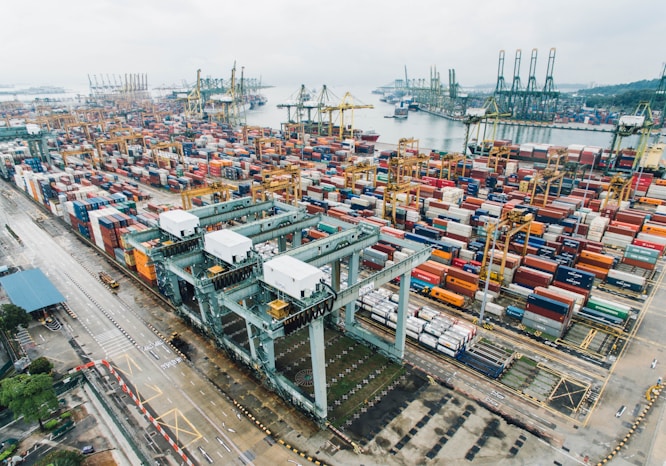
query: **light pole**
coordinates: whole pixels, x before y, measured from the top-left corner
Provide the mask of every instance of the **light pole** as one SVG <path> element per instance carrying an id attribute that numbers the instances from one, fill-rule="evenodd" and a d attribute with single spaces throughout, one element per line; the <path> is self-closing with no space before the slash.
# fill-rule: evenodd
<path id="1" fill-rule="evenodd" d="M 485 283 L 483 296 L 479 319 L 479 321 L 483 326 L 484 315 L 487 302 L 487 296 L 488 294 L 491 271 L 493 263 L 496 242 L 499 231 L 497 227 L 495 227 L 492 232 L 493 236 L 492 246 L 490 255 L 489 264 L 486 269 Z"/>

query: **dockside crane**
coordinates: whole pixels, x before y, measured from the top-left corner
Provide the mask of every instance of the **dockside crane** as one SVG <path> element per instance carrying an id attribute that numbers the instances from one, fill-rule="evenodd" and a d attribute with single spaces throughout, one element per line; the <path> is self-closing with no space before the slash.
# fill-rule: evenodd
<path id="1" fill-rule="evenodd" d="M 476 133 L 476 149 L 471 152 L 481 156 L 488 155 L 494 144 L 498 124 L 500 119 L 511 115 L 510 114 L 501 112 L 494 96 L 488 96 L 484 102 L 483 106 L 479 108 L 468 108 L 463 122 L 466 128 L 463 152 L 465 155 L 468 149 L 470 129 L 474 126 Z M 488 135 L 488 128 L 490 122 L 492 125 L 490 135 Z M 481 136 L 481 127 L 483 124 L 483 133 Z"/>
<path id="2" fill-rule="evenodd" d="M 325 107 L 322 110 L 323 113 L 328 113 L 328 136 L 334 136 L 333 125 L 333 114 L 338 111 L 339 115 L 339 130 L 338 137 L 343 140 L 346 136 L 353 137 L 354 123 L 354 110 L 361 109 L 371 109 L 375 107 L 373 105 L 359 104 L 354 103 L 354 98 L 350 92 L 346 92 L 338 105 Z M 345 118 L 345 112 L 351 111 L 351 123 L 347 129 Z"/>
<path id="3" fill-rule="evenodd" d="M 623 138 L 635 135 L 639 138 L 634 159 L 633 164 L 629 171 L 635 170 L 639 163 L 647 148 L 652 129 L 654 124 L 651 111 L 650 102 L 646 101 L 641 101 L 635 110 L 632 115 L 624 115 L 620 117 L 613 131 L 613 135 L 610 154 L 606 162 L 605 173 L 608 174 L 612 171 L 618 169 L 617 164 L 619 157 L 620 159 L 621 146 Z"/>

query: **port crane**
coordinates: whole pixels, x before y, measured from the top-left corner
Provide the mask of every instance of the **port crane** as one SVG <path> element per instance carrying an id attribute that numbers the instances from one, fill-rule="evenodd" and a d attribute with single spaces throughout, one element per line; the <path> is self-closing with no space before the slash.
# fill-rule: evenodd
<path id="1" fill-rule="evenodd" d="M 631 192 L 631 185 L 632 177 L 621 174 L 615 174 L 609 182 L 605 198 L 600 208 L 601 211 L 608 205 L 609 201 L 613 201 L 613 204 L 619 206 L 621 202 L 627 201 Z"/>
<path id="2" fill-rule="evenodd" d="M 90 158 L 92 164 L 94 168 L 99 168 L 99 160 L 96 149 L 91 148 L 82 148 L 78 149 L 64 150 L 57 152 L 61 155 L 64 165 L 67 166 L 68 158 L 73 156 L 86 155 Z"/>
<path id="3" fill-rule="evenodd" d="M 613 136 L 610 153 L 606 163 L 605 173 L 607 174 L 616 169 L 617 163 L 620 155 L 622 139 L 630 136 L 637 135 L 639 139 L 632 167 L 632 171 L 637 167 L 647 148 L 652 129 L 654 124 L 651 111 L 650 102 L 646 101 L 640 101 L 633 114 L 621 116 L 613 131 Z"/>
<path id="4" fill-rule="evenodd" d="M 486 236 L 486 242 L 479 277 L 483 280 L 492 279 L 490 259 L 491 243 L 492 245 L 492 252 L 495 248 L 495 242 L 499 233 L 504 233 L 504 244 L 500 264 L 500 269 L 497 275 L 497 282 L 503 283 L 507 257 L 511 240 L 517 233 L 524 232 L 526 236 L 522 250 L 522 256 L 526 255 L 533 215 L 525 210 L 516 208 L 506 213 L 500 220 L 495 223 L 490 222 L 485 226 Z M 495 257 L 493 251 L 493 263 L 495 262 Z"/>
<path id="5" fill-rule="evenodd" d="M 300 168 L 293 166 L 290 166 L 279 169 L 261 171 L 261 181 L 251 188 L 253 202 L 259 199 L 263 201 L 267 200 L 267 194 L 273 194 L 282 193 L 285 198 L 285 203 L 298 202 L 301 198 L 301 183 Z"/>
<path id="6" fill-rule="evenodd" d="M 463 150 L 463 154 L 467 153 L 471 127 L 474 126 L 476 133 L 476 142 L 477 146 L 481 151 L 479 155 L 487 155 L 493 146 L 496 135 L 497 128 L 500 118 L 508 117 L 511 114 L 501 112 L 494 96 L 488 96 L 484 102 L 483 106 L 479 108 L 467 108 L 463 122 L 465 126 L 465 137 Z M 492 122 L 492 128 L 490 137 L 487 136 L 489 122 Z M 483 134 L 481 139 L 478 138 L 481 136 L 481 125 L 483 122 Z"/>
<path id="7" fill-rule="evenodd" d="M 333 112 L 339 112 L 340 119 L 339 124 L 339 133 L 338 135 L 340 139 L 344 139 L 346 127 L 345 122 L 345 112 L 351 111 L 351 122 L 349 126 L 349 137 L 353 136 L 354 125 L 353 118 L 354 110 L 359 109 L 371 109 L 375 107 L 373 105 L 357 104 L 354 103 L 354 97 L 347 91 L 337 106 L 329 106 L 321 108 L 323 113 L 328 113 L 328 120 L 329 124 L 328 131 L 328 136 L 333 136 Z"/>
<path id="8" fill-rule="evenodd" d="M 377 175 L 377 165 L 363 161 L 358 163 L 347 166 L 344 170 L 345 186 L 347 188 L 353 189 L 357 180 L 364 179 L 368 181 L 372 181 L 373 188 L 376 187 Z"/>
<path id="9" fill-rule="evenodd" d="M 420 154 L 418 146 L 419 141 L 416 139 L 400 138 L 396 155 L 391 156 L 388 161 L 388 180 L 385 190 L 383 200 L 383 218 L 392 220 L 395 225 L 396 221 L 396 209 L 399 202 L 405 205 L 411 205 L 410 198 L 413 192 L 417 203 L 420 196 L 420 184 L 413 181 L 420 178 L 420 174 L 424 171 L 430 159 L 428 155 Z M 407 196 L 404 202 L 399 201 L 399 195 Z M 390 201 L 390 216 L 387 208 Z"/>
<path id="10" fill-rule="evenodd" d="M 225 202 L 232 199 L 232 192 L 236 189 L 234 186 L 219 182 L 213 182 L 204 187 L 185 190 L 181 192 L 182 205 L 184 210 L 190 210 L 192 207 L 192 198 L 205 195 L 212 195 L 213 202 Z"/>
<path id="11" fill-rule="evenodd" d="M 543 170 L 535 174 L 534 178 L 530 182 L 531 187 L 530 194 L 530 205 L 534 205 L 537 202 L 536 195 L 542 192 L 543 196 L 543 201 L 541 201 L 541 206 L 546 206 L 551 192 L 551 188 L 556 187 L 557 190 L 556 197 L 560 196 L 562 188 L 564 173 L 552 167 L 548 167 Z"/>
<path id="12" fill-rule="evenodd" d="M 153 162 L 159 166 L 160 162 L 167 161 L 170 167 L 171 160 L 177 160 L 177 163 L 184 164 L 184 153 L 182 145 L 180 142 L 160 142 L 155 144 L 151 144 L 149 148 L 152 156 Z"/>

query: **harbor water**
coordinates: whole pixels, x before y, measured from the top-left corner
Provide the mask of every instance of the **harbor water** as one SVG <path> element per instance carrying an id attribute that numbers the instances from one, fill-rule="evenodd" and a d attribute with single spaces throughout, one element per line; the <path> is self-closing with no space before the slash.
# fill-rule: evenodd
<path id="1" fill-rule="evenodd" d="M 410 111 L 407 119 L 388 118 L 393 114 L 394 105 L 380 101 L 380 95 L 371 93 L 372 89 L 352 89 L 355 104 L 367 105 L 371 104 L 375 108 L 354 110 L 352 119 L 352 110 L 345 111 L 345 124 L 364 131 L 373 130 L 381 135 L 378 142 L 385 144 L 397 144 L 400 138 L 411 138 L 419 140 L 419 148 L 456 152 L 462 152 L 465 140 L 466 128 L 462 122 L 447 119 L 420 111 Z M 612 140 L 612 126 L 603 127 L 591 126 L 587 130 L 521 126 L 499 124 L 495 139 L 510 139 L 514 144 L 529 143 L 538 143 L 558 145 L 581 144 L 591 146 L 610 147 Z M 287 109 L 277 109 L 277 105 L 294 99 L 297 89 L 292 90 L 281 87 L 273 87 L 261 91 L 269 99 L 265 106 L 248 111 L 246 115 L 247 124 L 280 128 L 281 123 L 287 121 Z M 341 100 L 346 91 L 331 88 L 330 92 Z M 469 132 L 469 139 L 476 138 L 477 132 L 473 125 Z M 626 138 L 622 146 L 634 144 L 633 138 Z M 338 112 L 334 112 L 334 123 L 339 124 Z M 488 125 L 487 138 L 491 135 L 493 125 Z M 481 127 L 479 139 L 483 139 L 483 127 Z"/>

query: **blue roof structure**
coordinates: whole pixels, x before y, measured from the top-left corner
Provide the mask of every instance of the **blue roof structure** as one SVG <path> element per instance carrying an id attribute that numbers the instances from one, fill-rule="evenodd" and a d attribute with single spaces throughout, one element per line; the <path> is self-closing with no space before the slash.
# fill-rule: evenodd
<path id="1" fill-rule="evenodd" d="M 65 301 L 64 297 L 55 287 L 40 269 L 29 269 L 31 270 L 22 271 L 0 278 L 0 284 L 5 290 L 12 303 L 23 308 L 26 312 L 30 313 Z"/>

